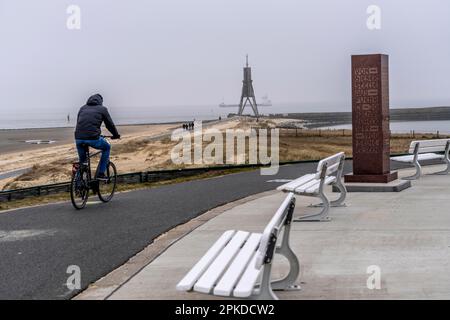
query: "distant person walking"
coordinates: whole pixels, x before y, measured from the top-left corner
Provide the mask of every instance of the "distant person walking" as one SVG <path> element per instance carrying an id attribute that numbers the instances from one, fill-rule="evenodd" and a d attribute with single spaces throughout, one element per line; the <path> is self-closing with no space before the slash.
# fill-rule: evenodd
<path id="1" fill-rule="evenodd" d="M 80 108 L 77 118 L 77 123 L 75 133 L 76 145 L 79 157 L 80 163 L 83 163 L 87 160 L 84 148 L 81 146 L 84 144 L 88 145 L 93 148 L 102 151 L 97 179 L 106 179 L 105 173 L 109 160 L 110 151 L 111 147 L 107 140 L 101 137 L 101 126 L 104 121 L 106 127 L 112 134 L 112 139 L 120 139 L 120 135 L 118 132 L 106 107 L 103 106 L 103 97 L 99 94 L 95 94 L 88 99 L 87 104 Z"/>

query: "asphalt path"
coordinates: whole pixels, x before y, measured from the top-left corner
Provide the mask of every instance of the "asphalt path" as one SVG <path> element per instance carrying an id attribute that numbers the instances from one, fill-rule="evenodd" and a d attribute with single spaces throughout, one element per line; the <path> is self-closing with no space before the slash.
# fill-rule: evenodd
<path id="1" fill-rule="evenodd" d="M 104 204 L 92 199 L 84 210 L 76 211 L 69 202 L 27 208 L 0 213 L 0 299 L 69 299 L 92 283 L 121 265 L 152 242 L 159 235 L 215 207 L 258 193 L 274 189 L 284 182 L 267 182 L 278 179 L 292 179 L 315 171 L 317 163 L 303 163 L 299 164 L 281 166 L 277 176 L 264 176 L 257 170 L 218 177 L 117 194 L 110 203 Z M 81 290 L 69 290 L 65 282 L 71 274 L 67 273 L 69 266 L 78 266 L 81 272 Z M 351 172 L 351 162 L 346 162 L 345 172 Z"/>

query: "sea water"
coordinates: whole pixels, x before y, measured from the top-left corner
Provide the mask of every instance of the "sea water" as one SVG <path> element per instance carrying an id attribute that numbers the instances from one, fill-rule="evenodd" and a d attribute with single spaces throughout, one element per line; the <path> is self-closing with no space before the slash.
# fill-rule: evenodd
<path id="1" fill-rule="evenodd" d="M 116 124 L 130 124 L 163 123 L 199 120 L 208 120 L 217 119 L 220 117 L 224 118 L 230 113 L 236 113 L 238 108 L 221 108 L 217 105 L 200 105 L 196 106 L 162 106 L 140 107 L 124 107 L 108 106 L 111 116 Z M 76 118 L 79 106 L 75 106 L 71 108 L 51 109 L 42 108 L 36 109 L 31 108 L 26 111 L 14 110 L 7 108 L 0 108 L 0 129 L 48 128 L 57 127 L 74 127 L 76 123 Z M 417 132 L 442 133 L 450 133 L 450 121 L 417 121 L 399 122 L 391 121 L 390 126 L 392 132 L 407 133 L 413 130 Z M 276 114 L 307 112 L 328 112 L 351 111 L 343 106 L 329 106 L 307 105 L 291 103 L 286 103 L 282 104 L 277 104 L 270 107 L 259 107 L 261 114 Z M 352 124 L 346 124 L 337 126 L 329 127 L 335 129 L 350 129 Z M 251 109 L 249 108 L 244 111 L 251 114 Z"/>
<path id="2" fill-rule="evenodd" d="M 443 120 L 441 121 L 390 121 L 390 128 L 391 132 L 396 133 L 409 133 L 412 131 L 419 133 L 436 133 L 438 130 L 440 134 L 450 134 L 450 120 Z M 351 129 L 353 125 L 349 124 L 344 124 L 346 125 L 341 125 L 326 127 L 324 129 L 328 128 L 333 129 Z"/>

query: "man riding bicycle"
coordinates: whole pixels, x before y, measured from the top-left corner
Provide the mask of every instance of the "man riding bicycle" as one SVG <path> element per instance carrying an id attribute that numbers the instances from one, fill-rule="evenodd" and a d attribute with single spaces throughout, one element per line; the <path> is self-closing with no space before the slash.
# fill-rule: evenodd
<path id="1" fill-rule="evenodd" d="M 117 130 L 112 120 L 107 108 L 103 106 L 103 97 L 99 94 L 95 94 L 88 99 L 87 104 L 81 107 L 78 114 L 75 135 L 76 145 L 80 163 L 86 163 L 86 151 L 83 145 L 87 145 L 97 150 L 101 150 L 102 154 L 99 165 L 99 169 L 97 179 L 102 180 L 107 179 L 105 173 L 109 160 L 111 145 L 101 135 L 101 126 L 104 121 L 106 128 L 112 133 L 112 139 L 120 139 L 120 135 Z"/>

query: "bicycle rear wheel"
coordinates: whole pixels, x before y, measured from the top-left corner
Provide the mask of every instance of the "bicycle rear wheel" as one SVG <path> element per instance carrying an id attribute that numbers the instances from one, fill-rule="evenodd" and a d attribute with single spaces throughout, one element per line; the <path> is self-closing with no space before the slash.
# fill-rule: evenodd
<path id="1" fill-rule="evenodd" d="M 71 201 L 74 207 L 78 210 L 83 209 L 87 202 L 89 194 L 89 190 L 88 173 L 85 169 L 81 168 L 73 175 L 71 180 L 70 187 L 70 191 Z"/>
<path id="2" fill-rule="evenodd" d="M 98 181 L 98 193 L 99 199 L 103 202 L 108 202 L 112 199 L 116 189 L 117 179 L 117 172 L 114 163 L 110 162 L 109 161 L 105 175 L 108 179 L 104 181 Z"/>

